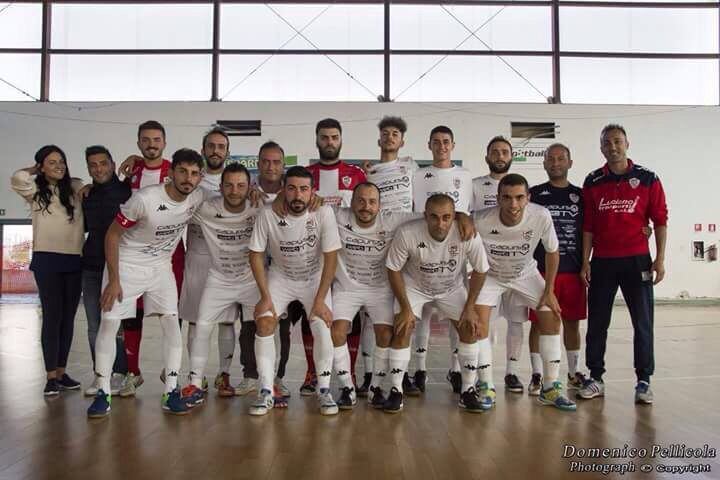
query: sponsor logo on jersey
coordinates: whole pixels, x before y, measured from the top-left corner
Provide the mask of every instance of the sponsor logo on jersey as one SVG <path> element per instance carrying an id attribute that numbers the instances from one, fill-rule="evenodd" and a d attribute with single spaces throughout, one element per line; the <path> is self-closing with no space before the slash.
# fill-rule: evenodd
<path id="1" fill-rule="evenodd" d="M 342 178 L 342 182 L 345 187 L 347 188 L 351 185 L 352 181 L 352 178 L 349 176 L 343 176 Z"/>
<path id="2" fill-rule="evenodd" d="M 578 203 L 580 199 L 580 197 L 579 195 L 574 193 L 570 193 L 569 196 L 570 200 L 574 203 Z"/>
<path id="3" fill-rule="evenodd" d="M 526 241 L 530 241 L 533 235 L 533 230 L 531 229 L 532 230 L 524 231 L 522 234 L 523 239 Z"/>
<path id="4" fill-rule="evenodd" d="M 631 188 L 636 189 L 640 184 L 640 180 L 637 178 L 631 178 L 628 183 L 630 184 Z"/>
<path id="5" fill-rule="evenodd" d="M 410 188 L 411 182 L 409 176 L 405 175 L 406 176 L 399 177 L 378 182 L 376 184 L 381 194 L 399 190 L 406 190 Z"/>
<path id="6" fill-rule="evenodd" d="M 448 251 L 451 257 L 452 256 L 458 256 L 459 254 L 459 246 L 456 244 L 451 244 L 449 245 L 448 246 Z"/>
<path id="7" fill-rule="evenodd" d="M 168 210 L 168 207 L 164 204 L 160 204 L 157 209 L 157 211 L 164 211 Z"/>
<path id="8" fill-rule="evenodd" d="M 433 262 L 424 263 L 420 264 L 419 268 L 421 272 L 428 274 L 444 273 L 448 272 L 453 273 L 457 268 L 458 261 L 451 259 L 447 261 Z"/>
<path id="9" fill-rule="evenodd" d="M 453 200 L 456 204 L 459 199 L 460 193 L 460 192 L 456 190 L 457 191 L 439 191 L 427 192 L 427 196 L 428 198 L 436 194 L 442 194 L 448 196 L 453 199 Z"/>
<path id="10" fill-rule="evenodd" d="M 633 199 L 613 199 L 607 200 L 602 197 L 599 202 L 598 209 L 600 211 L 611 211 L 615 213 L 634 213 L 638 202 L 640 197 L 638 195 Z"/>
<path id="11" fill-rule="evenodd" d="M 561 218 L 566 217 L 570 217 L 574 218 L 580 213 L 580 209 L 578 205 L 548 205 L 545 207 L 549 210 L 552 217 L 559 217 Z"/>
<path id="12" fill-rule="evenodd" d="M 316 235 L 312 234 L 305 237 L 299 240 L 282 240 L 279 242 L 280 252 L 300 252 L 306 249 L 311 249 L 315 247 L 318 239 Z"/>
<path id="13" fill-rule="evenodd" d="M 527 255 L 530 251 L 530 243 L 525 243 L 520 245 L 514 245 L 492 244 L 487 245 L 486 248 L 489 254 L 491 255 L 503 257 L 510 257 L 523 256 Z"/>
<path id="14" fill-rule="evenodd" d="M 387 244 L 386 240 L 377 240 L 359 237 L 352 237 L 352 236 L 345 239 L 345 247 L 347 250 L 358 251 L 370 251 L 374 249 L 380 252 L 384 250 Z"/>

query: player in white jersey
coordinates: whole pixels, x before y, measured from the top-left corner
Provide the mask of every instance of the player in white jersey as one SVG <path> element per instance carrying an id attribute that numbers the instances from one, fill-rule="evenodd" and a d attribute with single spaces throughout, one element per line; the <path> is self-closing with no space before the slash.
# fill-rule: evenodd
<path id="1" fill-rule="evenodd" d="M 145 315 L 158 317 L 163 330 L 163 349 L 167 376 L 162 403 L 163 411 L 175 414 L 185 414 L 189 410 L 177 386 L 182 357 L 182 338 L 177 312 L 178 294 L 171 266 L 171 257 L 195 210 L 203 201 L 203 192 L 195 189 L 201 180 L 202 157 L 191 149 L 182 149 L 175 152 L 170 173 L 171 182 L 161 185 L 152 185 L 139 190 L 122 206 L 115 221 L 108 230 L 105 241 L 107 266 L 103 280 L 104 286 L 101 298 L 103 317 L 96 341 L 96 366 L 99 390 L 87 414 L 91 417 L 101 417 L 110 413 L 110 377 L 115 354 L 115 338 L 121 319 L 135 316 L 136 300 L 143 295 Z"/>
<path id="2" fill-rule="evenodd" d="M 220 181 L 221 196 L 206 200 L 195 213 L 192 221 L 201 227 L 211 261 L 205 275 L 206 281 L 200 297 L 196 329 L 190 353 L 191 384 L 182 390 L 182 395 L 193 406 L 204 401 L 203 374 L 208 358 L 210 336 L 215 325 L 228 321 L 228 311 L 234 312 L 231 322 L 236 321 L 238 305 L 243 308 L 243 322 L 254 322 L 253 309 L 260 297 L 248 261 L 250 239 L 258 212 L 258 207 L 252 207 L 248 199 L 250 176 L 246 168 L 237 162 L 224 168 Z"/>
<path id="3" fill-rule="evenodd" d="M 287 215 L 281 217 L 268 207 L 259 214 L 250 244 L 250 264 L 262 298 L 255 308 L 256 328 L 255 351 L 260 383 L 257 399 L 250 409 L 250 415 L 265 415 L 273 406 L 273 379 L 276 350 L 273 336 L 279 317 L 286 312 L 289 304 L 298 299 L 309 313 L 308 317 L 314 340 L 314 360 L 318 374 L 318 399 L 321 415 L 337 415 L 338 408 L 329 391 L 333 354 L 330 326 L 332 320 L 330 290 L 337 263 L 337 253 L 341 246 L 333 210 L 324 206 L 313 212 L 308 211 L 313 185 L 312 176 L 305 167 L 295 166 L 286 172 L 283 194 Z M 272 258 L 267 275 L 265 269 L 265 252 Z"/>
<path id="4" fill-rule="evenodd" d="M 475 392 L 478 321 L 474 305 L 489 267 L 480 236 L 474 236 L 471 240 L 463 241 L 454 225 L 455 212 L 453 199 L 445 194 L 435 194 L 428 199 L 425 206 L 424 219 L 409 222 L 398 229 L 387 256 L 388 278 L 396 300 L 395 307 L 394 331 L 389 358 L 389 367 L 393 385 L 383 410 L 389 413 L 397 413 L 403 409 L 403 380 L 410 358 L 410 337 L 416 321 L 426 304 L 434 303 L 444 318 L 451 319 L 460 336 L 459 353 L 463 368 L 463 387 L 459 405 L 470 412 L 482 412 Z M 468 262 L 473 270 L 469 283 L 469 292 L 465 285 Z"/>
<path id="5" fill-rule="evenodd" d="M 575 403 L 563 396 L 563 387 L 559 377 L 561 355 L 560 324 L 560 308 L 554 292 L 554 282 L 559 266 L 559 247 L 550 212 L 542 206 L 529 203 L 529 188 L 525 178 L 517 174 L 508 174 L 499 183 L 498 206 L 474 213 L 475 226 L 483 240 L 490 264 L 490 270 L 482 290 L 477 299 L 477 311 L 482 327 L 480 338 L 478 395 L 484 409 L 490 409 L 495 403 L 495 390 L 492 379 L 492 353 L 488 335 L 488 326 L 491 309 L 496 306 L 503 294 L 511 293 L 514 302 L 536 310 L 540 326 L 540 353 L 543 361 L 544 387 L 539 397 L 540 403 L 564 410 L 575 410 Z M 545 261 L 546 267 L 545 280 L 539 272 L 533 255 L 540 240 L 546 250 Z"/>

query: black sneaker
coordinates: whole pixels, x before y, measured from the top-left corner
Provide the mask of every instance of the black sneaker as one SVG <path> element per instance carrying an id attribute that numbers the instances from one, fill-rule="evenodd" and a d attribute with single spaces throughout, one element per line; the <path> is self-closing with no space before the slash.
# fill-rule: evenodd
<path id="1" fill-rule="evenodd" d="M 409 376 L 407 372 L 404 375 L 403 380 L 402 387 L 403 385 L 404 394 L 410 396 L 420 396 L 421 392 Z"/>
<path id="2" fill-rule="evenodd" d="M 393 413 L 393 414 L 401 412 L 403 408 L 403 393 L 399 392 L 394 386 L 390 392 L 388 399 L 384 402 L 383 411 L 386 413 Z"/>
<path id="3" fill-rule="evenodd" d="M 343 387 L 339 398 L 336 403 L 339 410 L 352 410 L 357 402 L 357 398 L 355 394 L 354 388 L 348 387 Z"/>
<path id="4" fill-rule="evenodd" d="M 73 379 L 66 373 L 64 373 L 57 382 L 61 390 L 76 390 L 80 389 L 81 385 L 80 383 Z"/>
<path id="5" fill-rule="evenodd" d="M 504 377 L 506 391 L 507 390 L 514 393 L 523 393 L 524 388 L 523 385 L 515 374 L 509 374 Z"/>
<path id="6" fill-rule="evenodd" d="M 379 409 L 383 409 L 386 401 L 384 393 L 381 387 L 371 387 L 370 395 L 368 396 L 369 400 L 369 403 L 372 408 Z"/>
<path id="7" fill-rule="evenodd" d="M 367 397 L 368 395 L 372 379 L 372 373 L 365 373 L 364 376 L 363 384 L 356 389 L 356 393 L 358 397 Z"/>
<path id="8" fill-rule="evenodd" d="M 459 407 L 470 413 L 483 413 L 483 407 L 476 393 L 475 389 L 472 387 L 461 394 L 460 399 L 458 403 Z"/>
<path id="9" fill-rule="evenodd" d="M 460 372 L 452 371 L 448 371 L 446 378 L 452 387 L 453 393 L 460 394 L 462 386 L 462 378 Z"/>
<path id="10" fill-rule="evenodd" d="M 46 385 L 44 389 L 44 396 L 52 396 L 59 395 L 60 391 L 60 386 L 55 378 L 47 379 Z"/>
<path id="11" fill-rule="evenodd" d="M 415 385 L 420 392 L 425 393 L 426 389 L 427 371 L 419 370 L 415 372 L 413 379 Z"/>

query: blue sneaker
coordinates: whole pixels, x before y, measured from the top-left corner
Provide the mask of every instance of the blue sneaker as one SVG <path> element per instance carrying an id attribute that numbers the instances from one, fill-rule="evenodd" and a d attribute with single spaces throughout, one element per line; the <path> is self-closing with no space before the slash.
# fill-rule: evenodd
<path id="1" fill-rule="evenodd" d="M 478 399 L 483 410 L 489 410 L 495 405 L 496 401 L 496 391 L 494 387 L 490 388 L 487 382 L 478 382 L 477 389 L 477 393 Z"/>
<path id="2" fill-rule="evenodd" d="M 181 390 L 181 396 L 184 401 L 189 408 L 193 408 L 200 405 L 204 403 L 205 397 L 205 391 L 202 389 L 197 387 L 191 383 L 187 386 Z"/>
<path id="3" fill-rule="evenodd" d="M 187 405 L 186 400 L 182 398 L 180 390 L 176 387 L 172 392 L 163 394 L 161 402 L 162 409 L 166 413 L 176 415 L 185 415 L 189 413 L 189 409 Z"/>
<path id="4" fill-rule="evenodd" d="M 101 389 L 96 394 L 93 402 L 87 411 L 88 418 L 102 418 L 106 416 L 110 413 L 111 409 L 111 396 L 107 394 Z"/>
<path id="5" fill-rule="evenodd" d="M 563 411 L 576 411 L 576 404 L 563 395 L 563 391 L 562 382 L 556 381 L 550 389 L 543 389 L 538 397 L 538 402 L 542 405 L 552 406 Z"/>

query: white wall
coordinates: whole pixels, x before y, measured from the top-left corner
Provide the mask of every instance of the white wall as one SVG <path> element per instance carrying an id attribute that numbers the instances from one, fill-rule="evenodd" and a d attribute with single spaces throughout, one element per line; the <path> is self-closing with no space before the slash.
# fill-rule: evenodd
<path id="1" fill-rule="evenodd" d="M 56 143 L 68 153 L 72 175 L 90 179 L 85 169 L 83 151 L 90 144 L 105 144 L 118 160 L 135 151 L 136 125 L 150 118 L 164 123 L 168 132 L 167 158 L 176 149 L 184 146 L 199 148 L 202 135 L 215 120 L 260 119 L 263 123 L 263 137 L 232 137 L 231 151 L 237 154 L 254 154 L 261 142 L 271 138 L 282 144 L 289 155 L 297 154 L 301 164 L 318 155 L 314 145 L 314 124 L 320 118 L 335 117 L 344 124 L 343 156 L 349 158 L 378 158 L 376 121 L 385 114 L 402 115 L 410 125 L 403 153 L 418 159 L 431 159 L 427 146 L 427 136 L 433 125 L 444 124 L 454 129 L 457 145 L 454 154 L 476 175 L 487 173 L 483 158 L 487 140 L 497 134 L 510 135 L 510 121 L 554 121 L 560 126 L 557 139 L 571 146 L 575 163 L 570 180 L 580 185 L 586 174 L 603 163 L 599 148 L 599 132 L 606 123 L 619 122 L 627 128 L 630 144 L 630 158 L 658 173 L 665 187 L 670 210 L 669 236 L 666 267 L 667 279 L 656 288 L 657 297 L 673 297 L 685 289 L 692 296 L 720 297 L 720 263 L 690 262 L 690 242 L 695 238 L 720 244 L 720 232 L 707 233 L 707 223 L 720 224 L 720 214 L 717 207 L 718 171 L 716 163 L 720 146 L 720 109 L 716 107 L 650 107 L 522 104 L 310 103 L 202 103 L 122 103 L 96 108 L 104 104 L 84 104 L 82 109 L 53 104 L 0 102 L 0 170 L 7 179 L 15 169 L 32 165 L 34 152 L 43 144 Z M 0 191 L 0 209 L 6 209 L 5 219 L 28 217 L 28 209 L 7 186 Z M 536 166 L 518 166 L 514 170 L 527 176 L 531 184 L 544 181 L 544 171 Z M 703 234 L 693 232 L 694 223 L 703 223 Z"/>

